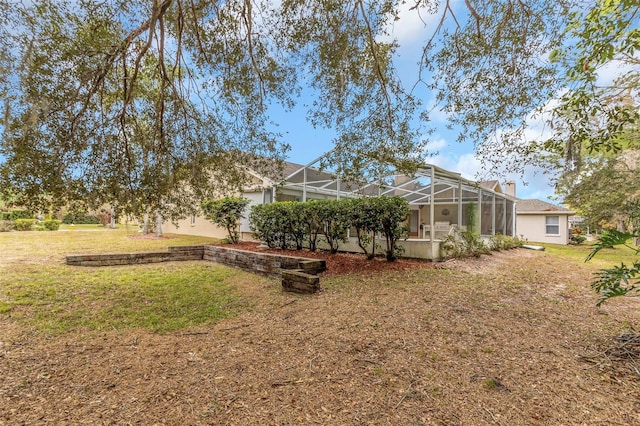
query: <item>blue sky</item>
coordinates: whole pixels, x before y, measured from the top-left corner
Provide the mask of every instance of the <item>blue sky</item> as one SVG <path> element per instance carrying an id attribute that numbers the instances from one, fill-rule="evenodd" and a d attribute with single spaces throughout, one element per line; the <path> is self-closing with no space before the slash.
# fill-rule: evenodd
<path id="1" fill-rule="evenodd" d="M 480 162 L 475 156 L 473 144 L 456 142 L 457 134 L 456 129 L 447 129 L 447 117 L 436 108 L 431 114 L 431 124 L 436 128 L 436 132 L 428 137 L 427 152 L 432 155 L 427 161 L 443 168 L 460 173 L 468 179 L 477 180 L 499 179 L 503 186 L 506 179 L 516 181 L 517 196 L 521 198 L 535 198 L 553 202 L 554 191 L 548 177 L 533 167 L 528 167 L 523 175 L 508 173 L 503 176 L 490 176 L 484 171 Z M 285 113 L 276 112 L 272 118 L 279 124 L 278 130 L 282 135 L 282 140 L 292 147 L 288 154 L 288 160 L 296 163 L 307 164 L 331 149 L 334 132 L 324 129 L 315 129 L 306 119 L 306 110 L 300 105 L 292 111 Z M 423 13 L 420 17 L 413 11 L 404 10 L 392 31 L 392 36 L 397 39 L 400 45 L 395 62 L 400 76 L 406 88 L 411 88 L 418 78 L 418 65 L 425 40 L 430 37 L 440 15 L 428 15 Z M 433 105 L 432 94 L 423 88 L 418 88 L 418 96 L 426 107 Z M 540 136 L 544 129 L 540 124 L 532 122 L 528 132 L 530 137 Z M 302 97 L 298 102 L 303 103 L 306 97 Z M 461 3 L 454 0 L 452 3 Z"/>

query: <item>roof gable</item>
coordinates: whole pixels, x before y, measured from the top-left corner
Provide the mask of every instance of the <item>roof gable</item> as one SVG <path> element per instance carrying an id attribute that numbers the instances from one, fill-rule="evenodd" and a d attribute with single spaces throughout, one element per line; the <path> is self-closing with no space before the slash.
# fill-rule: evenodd
<path id="1" fill-rule="evenodd" d="M 487 181 L 482 181 L 477 184 L 481 187 L 481 188 L 490 190 L 500 194 L 503 193 L 502 188 L 498 180 L 491 180 Z"/>

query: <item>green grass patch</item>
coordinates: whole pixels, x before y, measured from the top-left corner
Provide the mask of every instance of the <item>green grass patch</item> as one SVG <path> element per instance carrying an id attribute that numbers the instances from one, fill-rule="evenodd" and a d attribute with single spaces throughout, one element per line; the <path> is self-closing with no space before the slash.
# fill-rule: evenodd
<path id="1" fill-rule="evenodd" d="M 619 264 L 623 262 L 626 264 L 632 264 L 637 258 L 634 251 L 628 247 L 615 247 L 617 248 L 603 249 L 590 261 L 586 265 L 591 265 L 595 268 L 605 268 L 615 264 Z M 577 262 L 584 263 L 587 256 L 591 251 L 593 243 L 578 245 L 543 244 L 546 252 L 552 255 L 562 256 L 562 257 L 573 260 Z"/>
<path id="2" fill-rule="evenodd" d="M 2 278 L 2 297 L 4 301 L 0 307 L 0 314 L 4 312 L 11 315 L 12 319 L 25 322 L 42 331 L 57 333 L 80 327 L 98 330 L 109 328 L 144 328 L 158 332 L 166 332 L 188 327 L 213 323 L 235 314 L 243 304 L 233 287 L 233 280 L 242 272 L 221 266 L 199 262 L 176 262 L 171 264 L 92 268 L 61 266 L 43 268 L 39 271 L 28 270 L 11 278 L 11 283 Z"/>
<path id="3" fill-rule="evenodd" d="M 126 230 L 105 230 L 44 233 L 33 232 L 0 234 L 0 315 L 47 333 L 62 333 L 81 327 L 94 330 L 130 328 L 142 328 L 158 332 L 168 332 L 184 328 L 213 323 L 236 314 L 248 305 L 235 289 L 234 283 L 247 279 L 247 273 L 210 263 L 196 261 L 110 267 L 74 267 L 64 264 L 64 255 L 74 253 L 117 253 L 166 250 L 169 245 L 189 245 L 212 243 L 212 239 L 188 236 L 174 236 L 170 239 L 155 240 L 131 239 Z"/>

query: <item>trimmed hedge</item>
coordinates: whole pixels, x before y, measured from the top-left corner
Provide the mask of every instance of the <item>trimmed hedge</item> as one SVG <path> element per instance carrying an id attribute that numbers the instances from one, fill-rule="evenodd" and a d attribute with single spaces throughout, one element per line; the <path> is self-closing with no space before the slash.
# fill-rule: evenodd
<path id="1" fill-rule="evenodd" d="M 12 209 L 12 210 L 0 212 L 0 221 L 14 221 L 18 219 L 30 219 L 34 217 L 31 212 L 27 210 L 17 209 Z"/>
<path id="2" fill-rule="evenodd" d="M 311 250 L 315 250 L 318 234 L 326 242 L 332 254 L 337 252 L 340 243 L 348 242 L 348 234 L 351 227 L 356 228 L 360 246 L 367 257 L 372 257 L 374 253 L 369 253 L 366 248 L 378 231 L 385 236 L 387 260 L 394 261 L 402 249 L 397 245 L 397 241 L 407 236 L 406 222 L 409 212 L 408 202 L 400 197 L 378 197 L 372 198 L 329 200 L 312 200 L 305 203 L 288 201 L 253 206 L 249 217 L 251 229 L 254 233 L 254 237 L 273 247 L 302 249 L 305 242 Z"/>
<path id="3" fill-rule="evenodd" d="M 73 213 L 69 213 L 64 216 L 61 223 L 68 224 L 101 224 L 100 218 L 94 215 L 89 215 Z"/>
<path id="4" fill-rule="evenodd" d="M 10 210 L 10 220 L 25 219 L 32 219 L 33 217 L 33 213 L 27 210 L 17 209 L 12 209 L 14 210 Z"/>
<path id="5" fill-rule="evenodd" d="M 8 232 L 13 230 L 14 226 L 13 222 L 8 220 L 0 220 L 0 232 Z"/>

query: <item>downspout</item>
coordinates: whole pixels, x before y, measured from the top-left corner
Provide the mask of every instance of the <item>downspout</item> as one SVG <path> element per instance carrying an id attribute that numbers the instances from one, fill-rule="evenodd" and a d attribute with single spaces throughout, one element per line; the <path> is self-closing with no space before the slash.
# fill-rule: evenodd
<path id="1" fill-rule="evenodd" d="M 513 211 L 512 230 L 513 234 L 512 235 L 513 237 L 517 237 L 517 201 L 514 200 L 513 202 L 512 213 Z"/>
<path id="2" fill-rule="evenodd" d="M 307 167 L 305 166 L 303 170 L 303 192 L 302 201 L 305 202 L 307 201 Z"/>
<path id="3" fill-rule="evenodd" d="M 462 182 L 460 177 L 458 180 L 459 185 L 458 186 L 458 217 L 457 219 L 458 227 L 462 226 L 462 196 L 463 192 L 462 187 Z"/>

